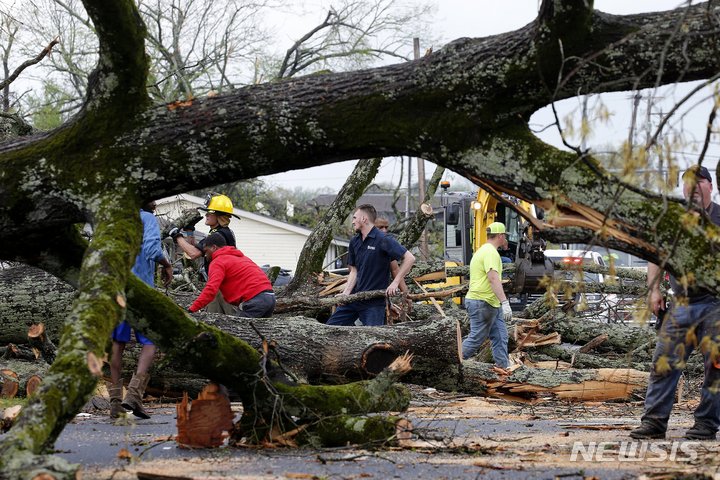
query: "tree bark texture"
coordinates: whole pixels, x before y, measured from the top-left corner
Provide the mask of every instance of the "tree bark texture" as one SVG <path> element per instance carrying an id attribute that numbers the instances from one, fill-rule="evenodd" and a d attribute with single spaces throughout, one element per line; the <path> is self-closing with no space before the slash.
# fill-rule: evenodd
<path id="1" fill-rule="evenodd" d="M 35 456 L 50 448 L 65 424 L 82 407 L 95 386 L 108 336 L 128 304 L 153 320 L 151 335 L 166 351 L 183 345 L 196 373 L 243 388 L 248 400 L 276 398 L 257 389 L 259 355 L 245 343 L 194 323 L 155 292 L 143 290 L 129 274 L 141 237 L 137 211 L 143 201 L 214 185 L 219 177 L 230 181 L 345 160 L 398 155 L 418 156 L 460 173 L 477 184 L 524 198 L 553 213 L 534 225 L 548 240 L 584 242 L 602 238 L 605 245 L 641 256 L 720 294 L 720 259 L 715 253 L 719 230 L 686 208 L 686 204 L 629 186 L 605 172 L 593 158 L 559 150 L 540 141 L 526 124 L 534 112 L 552 102 L 600 91 L 621 91 L 713 77 L 720 68 L 717 46 L 720 32 L 707 2 L 666 12 L 616 16 L 592 10 L 591 2 L 544 0 L 537 19 L 516 31 L 481 39 L 462 38 L 416 61 L 353 72 L 310 76 L 243 88 L 181 104 L 151 106 L 148 93 L 148 59 L 144 51 L 145 27 L 132 0 L 83 0 L 98 37 L 99 57 L 82 110 L 62 128 L 0 145 L 0 241 L 2 258 L 36 265 L 79 287 L 58 346 L 57 358 L 37 393 L 0 444 L 0 469 L 8 479 L 50 472 L 58 477 L 75 475 L 73 468 L 55 459 Z M 400 391 L 384 383 L 396 400 L 361 403 L 366 411 L 399 404 Z M 88 221 L 94 225 L 93 243 L 87 248 L 75 226 Z M 269 402 L 256 410 L 258 418 L 275 418 Z M 286 414 L 302 409 L 288 397 Z M 315 400 L 321 392 L 308 387 L 308 400 Z M 373 384 L 357 384 L 364 396 Z M 150 328 L 140 315 L 137 326 Z"/>
<path id="2" fill-rule="evenodd" d="M 0 270 L 0 345 L 10 343 L 22 344 L 28 342 L 28 330 L 32 324 L 45 323 L 47 333 L 54 343 L 58 343 L 64 320 L 70 311 L 72 299 L 75 292 L 74 288 L 51 275 L 39 269 L 20 266 Z"/>
<path id="3" fill-rule="evenodd" d="M 451 319 L 437 319 L 433 321 L 417 321 L 379 327 L 349 327 L 329 326 L 308 318 L 262 319 L 247 319 L 216 314 L 195 315 L 202 318 L 205 322 L 247 342 L 257 348 L 261 348 L 262 338 L 277 343 L 275 348 L 283 365 L 311 382 L 326 381 L 336 381 L 345 382 L 352 379 L 373 377 L 405 352 L 413 353 L 413 368 L 405 377 L 408 381 L 440 365 L 457 365 L 460 361 L 457 342 L 457 323 Z"/>

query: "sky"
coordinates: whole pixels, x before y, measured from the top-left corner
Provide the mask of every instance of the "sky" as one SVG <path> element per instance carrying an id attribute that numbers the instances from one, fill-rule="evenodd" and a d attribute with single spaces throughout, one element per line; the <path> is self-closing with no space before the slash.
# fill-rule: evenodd
<path id="1" fill-rule="evenodd" d="M 437 5 L 437 10 L 433 23 L 434 33 L 443 39 L 443 43 L 461 37 L 481 37 L 510 31 L 524 26 L 535 18 L 539 4 L 538 0 L 514 0 L 508 1 L 486 0 L 440 0 Z M 356 162 L 343 162 L 330 165 L 281 173 L 260 178 L 271 184 L 291 189 L 299 187 L 312 189 L 326 187 L 336 191 L 340 188 Z M 630 94 L 626 92 L 617 94 L 606 94 L 602 96 L 603 103 L 610 111 L 610 123 L 597 127 L 587 146 L 602 150 L 609 140 L 619 143 L 626 137 L 630 123 Z M 687 2 L 676 0 L 595 0 L 594 4 L 596 9 L 615 14 L 627 14 L 672 9 Z M 313 2 L 303 1 L 306 17 L 297 17 L 287 12 L 277 19 L 277 26 L 290 38 L 295 30 L 300 33 L 315 22 L 320 14 L 309 13 L 315 5 L 320 13 L 326 11 L 328 2 Z M 384 159 L 376 181 L 397 184 L 400 180 L 401 167 L 399 158 Z M 658 118 L 659 109 L 667 111 L 678 96 L 684 94 L 686 88 L 659 92 L 662 104 L 648 117 L 651 121 Z M 551 121 L 550 109 L 544 109 L 532 117 L 531 126 L 536 130 L 540 130 Z M 578 108 L 578 100 L 568 100 L 558 105 L 561 119 Z M 546 141 L 560 147 L 561 141 L 555 129 L 549 129 L 538 135 Z M 702 125 L 708 115 L 704 109 L 700 119 L 685 118 L 683 127 L 699 122 L 698 132 L 704 132 Z M 430 176 L 436 166 L 426 161 L 426 177 Z M 460 177 L 449 171 L 446 175 L 452 182 Z M 692 161 L 694 151 L 689 147 L 688 162 Z M 414 158 L 412 164 L 413 174 L 417 173 L 417 164 Z M 421 37 L 421 52 L 432 45 L 424 45 Z M 402 184 L 407 185 L 407 179 L 403 178 Z M 437 49 L 441 44 L 432 46 Z"/>

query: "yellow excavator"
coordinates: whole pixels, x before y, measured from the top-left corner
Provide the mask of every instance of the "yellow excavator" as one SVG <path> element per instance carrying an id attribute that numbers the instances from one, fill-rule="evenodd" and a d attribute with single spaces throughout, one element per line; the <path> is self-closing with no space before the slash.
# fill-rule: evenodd
<path id="1" fill-rule="evenodd" d="M 513 308 L 517 310 L 524 308 L 529 293 L 543 292 L 545 288 L 540 286 L 542 278 L 553 274 L 553 263 L 544 256 L 545 240 L 533 237 L 533 227 L 526 217 L 542 220 L 543 212 L 530 203 L 508 195 L 493 191 L 480 189 L 476 193 L 460 192 L 449 192 L 450 182 L 444 181 L 440 184 L 442 191 L 442 205 L 444 209 L 445 243 L 445 256 L 446 266 L 469 265 L 473 253 L 487 241 L 486 229 L 491 223 L 498 221 L 505 224 L 508 240 L 508 249 L 499 251 L 504 262 L 515 262 L 514 274 L 503 284 Z M 461 278 L 448 278 L 446 285 L 460 284 Z"/>

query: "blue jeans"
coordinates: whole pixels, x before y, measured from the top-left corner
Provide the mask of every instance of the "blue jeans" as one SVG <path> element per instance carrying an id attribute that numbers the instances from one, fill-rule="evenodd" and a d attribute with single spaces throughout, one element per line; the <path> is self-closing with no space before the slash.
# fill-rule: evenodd
<path id="1" fill-rule="evenodd" d="M 327 325 L 346 326 L 354 326 L 355 320 L 359 318 L 362 323 L 366 326 L 380 326 L 385 324 L 385 306 L 383 305 L 368 307 L 364 305 L 359 306 L 356 302 L 338 307 L 334 314 L 330 317 L 326 323 Z"/>
<path id="2" fill-rule="evenodd" d="M 470 332 L 464 340 L 462 344 L 462 356 L 464 360 L 473 356 L 488 337 L 498 315 L 501 310 L 481 300 L 474 300 L 465 298 L 465 305 L 468 313 L 470 322 Z"/>
<path id="3" fill-rule="evenodd" d="M 496 365 L 506 369 L 509 365 L 508 344 L 508 330 L 502 314 L 502 309 L 498 309 L 497 315 L 490 329 L 489 336 L 491 342 L 493 358 Z"/>
<path id="4" fill-rule="evenodd" d="M 704 356 L 704 381 L 702 386 L 700 402 L 694 413 L 696 423 L 702 424 L 716 432 L 720 426 L 720 369 L 714 366 L 710 354 L 710 345 L 717 345 L 720 340 L 720 299 L 712 299 L 683 306 L 676 306 L 666 316 L 661 328 L 653 357 L 653 370 L 650 375 L 642 420 L 666 430 L 673 403 L 678 381 L 687 359 L 696 346 L 700 346 Z M 665 371 L 657 365 L 661 359 L 660 365 L 665 365 L 665 359 L 670 368 Z"/>

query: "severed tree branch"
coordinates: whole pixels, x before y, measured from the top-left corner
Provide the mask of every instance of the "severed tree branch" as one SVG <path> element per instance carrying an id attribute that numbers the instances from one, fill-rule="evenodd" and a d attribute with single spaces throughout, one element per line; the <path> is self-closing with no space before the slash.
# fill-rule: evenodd
<path id="1" fill-rule="evenodd" d="M 49 54 L 54 46 L 59 43 L 59 38 L 56 37 L 35 57 L 24 62 L 14 70 L 12 74 L 7 78 L 0 82 L 0 89 L 3 89 L 17 79 L 22 72 L 29 67 L 38 63 Z"/>

